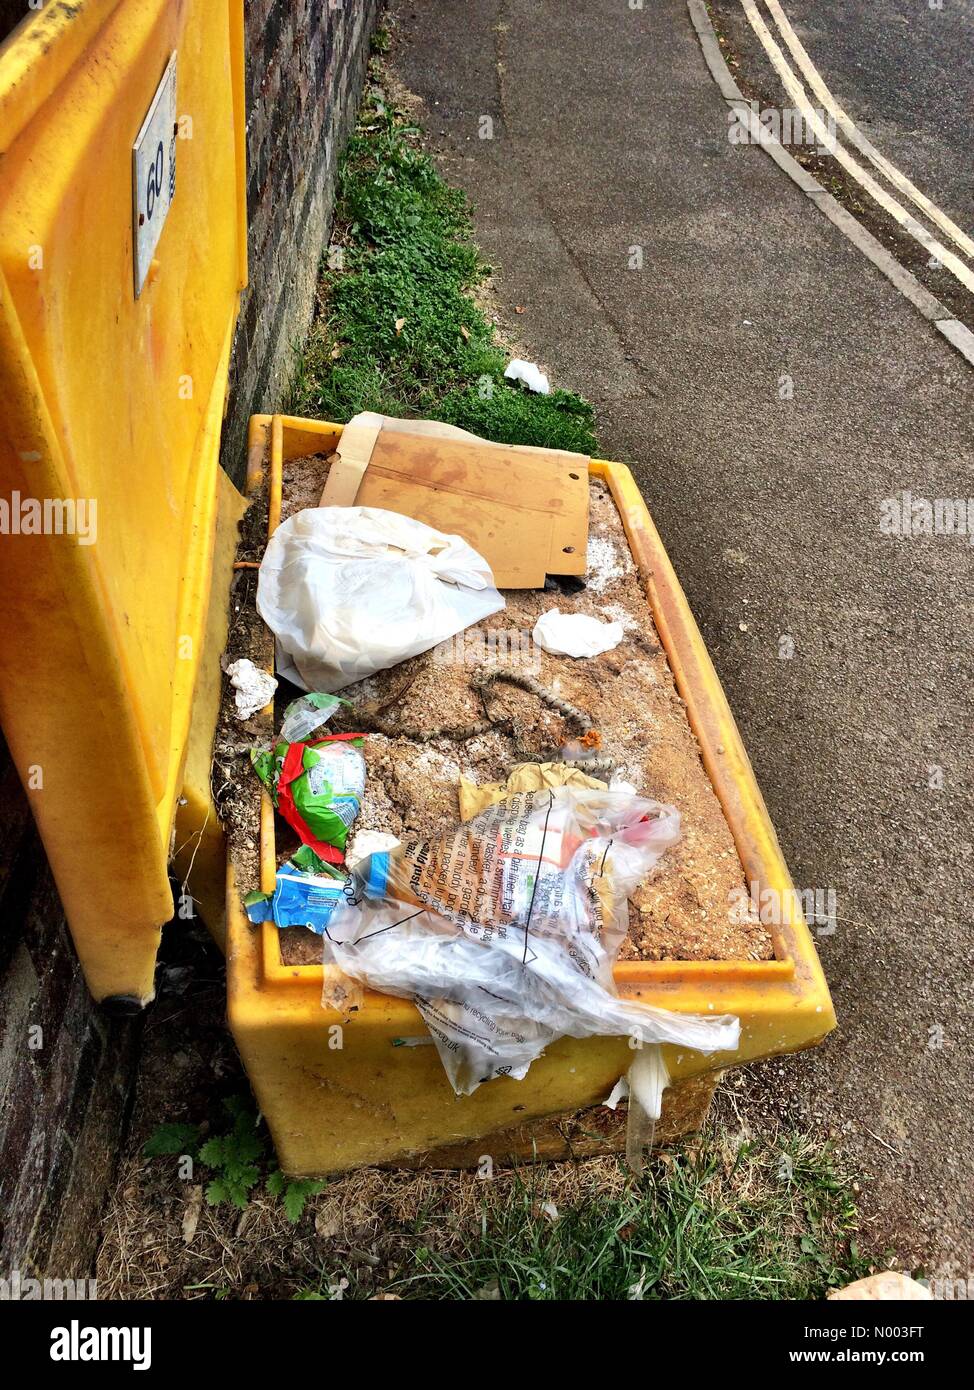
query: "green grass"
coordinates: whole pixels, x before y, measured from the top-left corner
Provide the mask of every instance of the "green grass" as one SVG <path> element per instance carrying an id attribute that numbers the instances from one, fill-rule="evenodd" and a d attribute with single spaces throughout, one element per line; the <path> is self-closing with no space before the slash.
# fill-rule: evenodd
<path id="1" fill-rule="evenodd" d="M 477 1212 L 459 1214 L 448 1198 L 417 1213 L 411 1227 L 383 1233 L 379 1248 L 384 1266 L 398 1270 L 382 1287 L 406 1299 L 601 1300 L 821 1299 L 829 1288 L 863 1276 L 869 1270 L 853 1239 L 858 1221 L 850 1180 L 837 1168 L 830 1152 L 796 1136 L 782 1144 L 748 1143 L 733 1152 L 714 1135 L 699 1148 L 668 1154 L 640 1181 L 615 1182 L 605 1194 L 594 1184 L 570 1194 L 557 1190 L 545 1170 L 527 1170 L 512 1181 L 484 1182 Z M 340 1258 L 322 1272 L 320 1285 L 302 1289 L 298 1298 L 328 1297 L 345 1277 L 344 1298 L 368 1297 L 376 1291 L 374 1281 Z M 556 1212 L 542 1208 L 554 1195 Z"/>
<path id="2" fill-rule="evenodd" d="M 298 358 L 288 407 L 291 412 L 343 422 L 360 410 L 440 419 L 499 442 L 526 444 L 592 453 L 595 448 L 592 405 L 574 393 L 558 390 L 541 397 L 505 380 L 502 374 L 510 355 L 496 340 L 494 327 L 474 297 L 491 272 L 471 238 L 469 209 L 464 195 L 444 182 L 419 144 L 419 130 L 405 122 L 373 86 L 339 171 L 334 231 L 319 283 L 319 311 L 307 345 Z"/>

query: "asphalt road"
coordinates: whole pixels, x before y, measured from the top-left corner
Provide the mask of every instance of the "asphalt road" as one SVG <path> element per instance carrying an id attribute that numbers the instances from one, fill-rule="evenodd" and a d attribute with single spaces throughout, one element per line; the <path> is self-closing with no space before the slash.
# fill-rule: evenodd
<path id="1" fill-rule="evenodd" d="M 613 0 L 566 6 L 562 0 L 394 0 L 393 69 L 426 106 L 421 115 L 446 174 L 472 195 L 478 236 L 493 264 L 499 311 L 517 348 L 596 402 L 603 453 L 631 462 L 697 617 L 740 725 L 797 886 L 835 889 L 839 927 L 818 942 L 842 1026 L 821 1049 L 751 1070 L 743 1110 L 755 1126 L 782 1121 L 836 1137 L 866 1178 L 863 1199 L 875 1245 L 895 1245 L 904 1263 L 964 1275 L 972 1270 L 972 1042 L 971 653 L 974 549 L 965 537 L 891 538 L 880 530 L 881 503 L 905 489 L 930 500 L 972 494 L 974 373 L 757 148 L 729 144 L 726 109 L 705 67 L 683 0 L 648 0 L 641 10 Z M 804 4 L 825 30 L 832 11 L 817 2 Z M 852 91 L 836 80 L 837 92 L 857 115 Z M 484 114 L 493 120 L 493 139 L 480 139 Z M 629 269 L 634 245 L 642 248 L 642 270 Z"/>
<path id="2" fill-rule="evenodd" d="M 970 150 L 974 116 L 974 0 L 942 0 L 942 8 L 931 8 L 927 0 L 870 0 L 866 3 L 835 4 L 833 0 L 783 0 L 784 10 L 830 90 L 867 137 L 925 193 L 966 230 L 974 234 L 974 159 Z"/>

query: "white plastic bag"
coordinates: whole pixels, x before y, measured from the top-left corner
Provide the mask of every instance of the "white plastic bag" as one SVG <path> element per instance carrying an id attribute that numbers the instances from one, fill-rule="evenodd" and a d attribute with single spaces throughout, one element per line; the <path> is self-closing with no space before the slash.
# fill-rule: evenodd
<path id="1" fill-rule="evenodd" d="M 504 376 L 508 380 L 522 381 L 532 392 L 548 395 L 550 391 L 549 378 L 536 364 L 522 359 L 515 358 L 510 361 L 505 369 Z"/>
<path id="2" fill-rule="evenodd" d="M 680 833 L 677 810 L 624 793 L 565 786 L 515 794 L 467 823 L 428 842 L 406 841 L 395 851 L 377 854 L 355 867 L 346 905 L 333 914 L 324 944 L 325 978 L 323 1003 L 331 1007 L 347 1006 L 353 981 L 376 990 L 413 999 L 423 1015 L 456 1093 L 468 1094 L 494 1076 L 524 1077 L 532 1061 L 558 1036 L 628 1035 L 644 1043 L 668 1042 L 706 1052 L 736 1048 L 740 1026 L 736 1017 L 682 1015 L 624 1000 L 615 994 L 611 968 L 628 927 L 628 896 Z"/>
<path id="3" fill-rule="evenodd" d="M 270 539 L 258 575 L 257 609 L 278 640 L 278 672 L 305 689 L 332 692 L 429 649 L 505 606 L 487 563 L 462 537 L 445 535 L 412 518 L 374 507 L 327 507 L 302 510 L 281 523 Z"/>
<path id="4" fill-rule="evenodd" d="M 661 1049 L 655 1046 L 643 1048 L 636 1052 L 627 1077 L 628 1105 L 626 1141 L 626 1157 L 630 1168 L 636 1175 L 643 1171 L 647 1154 L 653 1147 L 656 1123 L 661 1118 L 663 1093 L 669 1084 L 670 1078 Z"/>
<path id="5" fill-rule="evenodd" d="M 312 692 L 292 701 L 285 710 L 279 738 L 288 743 L 300 743 L 309 741 L 310 736 L 330 720 L 334 713 L 343 706 L 351 707 L 351 702 L 324 692 Z"/>

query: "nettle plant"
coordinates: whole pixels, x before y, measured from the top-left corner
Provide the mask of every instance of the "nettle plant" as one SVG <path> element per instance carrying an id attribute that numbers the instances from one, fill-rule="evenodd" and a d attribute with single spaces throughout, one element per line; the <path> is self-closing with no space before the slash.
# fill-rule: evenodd
<path id="1" fill-rule="evenodd" d="M 253 1191 L 262 1181 L 267 1194 L 282 1199 L 286 1217 L 295 1224 L 302 1216 L 308 1198 L 321 1191 L 325 1184 L 318 1180 L 289 1178 L 276 1166 L 269 1166 L 267 1139 L 260 1120 L 245 1097 L 232 1097 L 223 1100 L 223 1108 L 230 1126 L 225 1133 L 211 1135 L 204 1140 L 202 1126 L 183 1123 L 166 1123 L 158 1127 L 145 1144 L 143 1152 L 146 1158 L 176 1157 L 192 1159 L 193 1168 L 201 1167 L 211 1174 L 205 1190 L 206 1202 L 212 1206 L 229 1203 L 241 1210 L 246 1209 Z"/>

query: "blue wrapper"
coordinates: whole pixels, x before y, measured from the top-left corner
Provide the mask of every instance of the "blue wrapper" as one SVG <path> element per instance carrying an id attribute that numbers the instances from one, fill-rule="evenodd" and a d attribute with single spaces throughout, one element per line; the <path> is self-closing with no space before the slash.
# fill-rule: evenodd
<path id="1" fill-rule="evenodd" d="M 345 880 L 300 872 L 286 866 L 278 871 L 273 895 L 252 894 L 246 901 L 246 910 L 250 921 L 256 923 L 273 920 L 279 928 L 303 926 L 322 936 L 335 910 L 345 902 Z"/>

